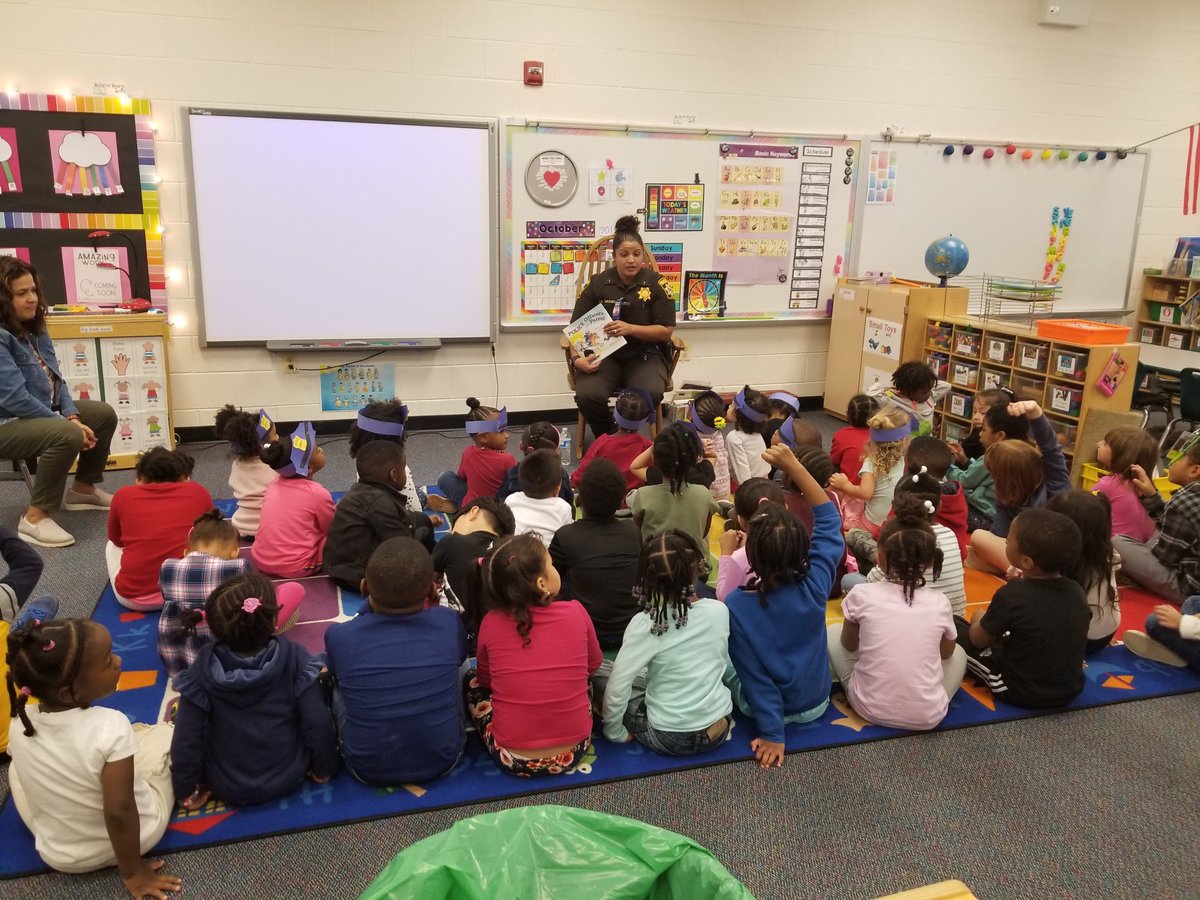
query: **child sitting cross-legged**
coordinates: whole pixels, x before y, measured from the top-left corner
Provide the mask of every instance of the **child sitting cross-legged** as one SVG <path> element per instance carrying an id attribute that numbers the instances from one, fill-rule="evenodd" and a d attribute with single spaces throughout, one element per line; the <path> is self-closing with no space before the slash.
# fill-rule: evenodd
<path id="1" fill-rule="evenodd" d="M 634 520 L 639 526 L 643 539 L 666 530 L 677 529 L 685 531 L 702 544 L 710 527 L 712 516 L 722 511 L 706 487 L 690 482 L 689 477 L 698 465 L 702 448 L 696 430 L 684 423 L 673 423 L 657 435 L 650 450 L 655 468 L 661 472 L 663 483 L 646 485 L 636 491 L 630 504 Z"/>
<path id="2" fill-rule="evenodd" d="M 724 602 L 733 591 L 746 585 L 753 574 L 746 556 L 745 539 L 750 519 L 768 503 L 784 505 L 784 490 L 776 483 L 764 477 L 757 477 L 740 484 L 734 497 L 734 508 L 733 513 L 736 518 L 736 529 L 728 523 L 726 529 L 719 537 L 720 555 L 718 562 L 718 574 L 716 590 L 717 599 Z"/>
<path id="3" fill-rule="evenodd" d="M 1160 604 L 1148 615 L 1145 625 L 1146 631 L 1126 630 L 1122 637 L 1124 645 L 1137 656 L 1180 668 L 1189 667 L 1200 674 L 1200 595 L 1193 595 L 1184 602 L 1180 610 L 1168 604 Z"/>
<path id="4" fill-rule="evenodd" d="M 184 627 L 192 627 L 204 617 L 214 639 L 200 648 L 193 664 L 174 678 L 180 699 L 171 748 L 172 778 L 176 796 L 185 810 L 201 809 L 211 797 L 233 804 L 246 805 L 277 799 L 298 787 L 306 776 L 319 784 L 328 781 L 337 769 L 337 754 L 333 723 L 317 678 L 324 664 L 324 654 L 311 655 L 301 645 L 275 633 L 279 610 L 273 583 L 258 573 L 247 573 L 224 581 L 207 600 L 204 611 L 186 610 L 183 614 Z"/>
<path id="5" fill-rule="evenodd" d="M 463 450 L 457 471 L 446 470 L 438 477 L 437 484 L 443 496 L 430 495 L 427 501 L 431 509 L 452 514 L 479 496 L 496 497 L 510 468 L 518 463 L 506 450 L 509 436 L 507 410 L 503 407 L 499 409 L 483 406 L 477 398 L 470 397 L 465 401 L 469 409 L 465 430 L 473 442 Z"/>
<path id="6" fill-rule="evenodd" d="M 949 702 L 961 684 L 966 665 L 966 654 L 956 643 L 957 632 L 949 599 L 929 581 L 940 576 L 944 551 L 930 527 L 928 511 L 916 494 L 902 494 L 898 489 L 892 517 L 881 530 L 875 570 L 885 574 L 882 579 L 853 587 L 841 601 L 845 622 L 828 626 L 828 648 L 833 671 L 845 690 L 851 706 L 863 718 L 878 725 L 915 730 L 934 729 L 945 716 Z M 950 553 L 957 561 L 957 549 L 952 543 Z"/>
<path id="7" fill-rule="evenodd" d="M 356 459 L 361 449 L 374 442 L 388 442 L 397 444 L 403 449 L 406 439 L 406 425 L 409 414 L 408 407 L 398 399 L 372 401 L 358 411 L 357 416 L 349 431 L 348 446 L 350 457 Z M 426 499 L 424 492 L 419 489 L 410 469 L 405 464 L 404 473 L 404 482 L 400 490 L 405 499 L 407 509 L 415 514 L 421 512 Z M 429 517 L 434 526 L 442 524 L 442 517 L 435 514 Z"/>
<path id="8" fill-rule="evenodd" d="M 570 480 L 574 488 L 579 488 L 583 475 L 594 460 L 603 458 L 611 461 L 617 466 L 625 481 L 627 491 L 639 487 L 644 481 L 630 470 L 632 463 L 645 450 L 651 446 L 651 441 L 639 432 L 649 423 L 654 414 L 652 397 L 645 389 L 628 388 L 621 391 L 615 403 L 614 416 L 617 426 L 617 432 L 600 435 L 587 450 Z"/>
<path id="9" fill-rule="evenodd" d="M 728 649 L 729 613 L 719 601 L 697 597 L 693 586 L 704 577 L 708 550 L 682 531 L 668 531 L 649 538 L 642 547 L 636 593 L 644 610 L 631 619 L 607 683 L 603 704 L 605 737 L 616 742 L 636 741 L 654 751 L 673 756 L 687 756 L 711 750 L 723 743 L 732 725 L 732 698 L 724 682 L 731 671 Z M 634 692 L 635 677 L 645 669 L 645 691 Z"/>
<path id="10" fill-rule="evenodd" d="M 217 437 L 228 442 L 233 458 L 228 483 L 237 501 L 237 507 L 231 519 L 240 536 L 252 538 L 257 534 L 262 506 L 267 486 L 278 477 L 276 472 L 260 458 L 262 444 L 278 439 L 275 423 L 263 408 L 254 414 L 228 404 L 216 412 L 215 423 Z"/>
<path id="11" fill-rule="evenodd" d="M 356 457 L 358 480 L 337 503 L 328 531 L 324 557 L 325 572 L 343 589 L 357 592 L 365 574 L 368 559 L 378 546 L 389 537 L 406 536 L 418 540 L 431 552 L 435 545 L 433 524 L 425 513 L 410 511 L 402 491 L 407 468 L 403 444 L 375 440 L 362 447 Z"/>
<path id="12" fill-rule="evenodd" d="M 709 390 L 697 396 L 692 402 L 690 410 L 690 420 L 696 431 L 701 443 L 704 458 L 711 463 L 713 470 L 713 480 L 708 488 L 716 501 L 727 501 L 731 493 L 731 479 L 728 449 L 724 437 L 724 431 L 727 425 L 725 415 L 727 408 L 724 400 L 716 392 Z"/>
<path id="13" fill-rule="evenodd" d="M 890 509 L 894 488 L 904 471 L 904 457 L 912 431 L 911 419 L 900 409 L 888 407 L 873 415 L 868 422 L 871 437 L 866 446 L 865 455 L 860 467 L 860 483 L 854 486 L 845 475 L 839 472 L 833 474 L 828 485 L 841 495 L 865 501 L 862 526 L 873 538 L 877 536 Z"/>
<path id="14" fill-rule="evenodd" d="M 350 621 L 331 625 L 324 635 L 329 671 L 334 680 L 332 703 L 342 757 L 349 772 L 367 784 L 394 785 L 431 779 L 450 770 L 461 756 L 465 742 L 458 671 L 467 654 L 466 633 L 460 617 L 450 609 L 436 604 L 438 586 L 430 553 L 415 539 L 398 535 L 381 542 L 371 555 L 360 591 L 367 597 L 367 607 Z"/>
<path id="15" fill-rule="evenodd" d="M 1030 431 L 1030 420 L 1021 415 L 1013 415 L 1008 410 L 1015 396 L 1005 389 L 998 389 L 1004 399 L 986 408 L 980 416 L 979 441 L 983 453 L 977 457 L 968 457 L 965 452 L 958 454 L 954 444 L 949 445 L 956 461 L 947 478 L 960 484 L 968 506 L 968 532 L 991 529 L 996 512 L 996 496 L 994 479 L 985 462 L 986 450 L 994 444 L 1007 440 L 1028 442 Z"/>
<path id="16" fill-rule="evenodd" d="M 558 451 L 561 435 L 559 429 L 548 421 L 540 421 L 527 426 L 518 443 L 524 457 L 538 450 L 549 450 Z M 508 469 L 505 478 L 496 495 L 497 499 L 504 500 L 509 496 L 521 490 L 519 480 L 519 462 Z M 559 496 L 574 509 L 574 497 L 571 478 L 564 467 L 560 466 L 561 478 Z"/>
<path id="17" fill-rule="evenodd" d="M 961 484 L 948 478 L 952 463 L 952 449 L 946 442 L 931 436 L 919 436 L 911 439 L 905 455 L 906 470 L 911 473 L 914 467 L 925 467 L 926 473 L 940 484 L 941 495 L 933 521 L 951 530 L 958 544 L 960 559 L 966 559 L 969 545 L 968 504 Z"/>
<path id="18" fill-rule="evenodd" d="M 560 587 L 560 578 L 545 547 L 534 535 L 518 535 L 498 541 L 470 575 L 477 606 L 488 609 L 479 630 L 476 669 L 465 678 L 466 706 L 484 746 L 502 771 L 523 777 L 563 774 L 580 764 L 591 744 L 592 712 L 589 676 L 600 666 L 602 656 L 590 617 L 577 601 L 554 602 Z"/>
<path id="19" fill-rule="evenodd" d="M 561 598 L 579 600 L 592 619 L 601 646 L 604 650 L 619 647 L 629 622 L 639 611 L 639 603 L 634 594 L 642 543 L 638 528 L 629 518 L 617 518 L 616 513 L 624 501 L 626 480 L 615 464 L 607 458 L 597 458 L 588 468 L 579 486 L 579 503 L 584 518 L 561 527 L 555 534 L 549 548 L 551 558 L 562 579 Z"/>
<path id="20" fill-rule="evenodd" d="M 572 507 L 559 496 L 562 473 L 560 455 L 554 450 L 537 450 L 525 457 L 519 465 L 518 472 L 521 491 L 510 495 L 504 501 L 513 513 L 517 534 L 533 534 L 548 547 L 557 530 L 573 520 Z"/>
<path id="21" fill-rule="evenodd" d="M 783 765 L 785 724 L 809 722 L 819 718 L 828 706 L 831 680 L 825 630 L 826 603 L 844 547 L 836 507 L 786 446 L 778 445 L 765 452 L 764 459 L 787 474 L 802 490 L 813 509 L 814 529 L 810 540 L 792 514 L 776 503 L 766 503 L 750 520 L 746 538 L 747 559 L 757 579 L 750 586 L 733 591 L 725 600 L 730 614 L 730 655 L 738 678 L 729 686 L 741 711 L 754 717 L 761 735 L 750 744 L 762 768 Z"/>
<path id="22" fill-rule="evenodd" d="M 1037 507 L 1018 514 L 1008 532 L 1005 545 L 1009 563 L 1023 574 L 997 590 L 987 610 L 978 610 L 969 624 L 957 618 L 958 642 L 968 653 L 968 667 L 998 698 L 1018 707 L 1047 708 L 1066 706 L 1084 687 L 1083 661 L 1091 617 L 1083 589 L 1064 573 L 1072 570 L 1080 554 L 1082 541 L 1079 529 L 1066 515 Z"/>
<path id="23" fill-rule="evenodd" d="M 746 385 L 735 396 L 726 411 L 726 418 L 733 427 L 725 429 L 725 437 L 732 481 L 736 484 L 754 477 L 767 476 L 771 468 L 761 457 L 767 446 L 763 434 L 769 411 L 768 399 L 762 393 Z"/>
<path id="24" fill-rule="evenodd" d="M 1091 616 L 1085 652 L 1089 655 L 1109 645 L 1120 623 L 1120 604 L 1116 576 L 1122 561 L 1113 548 L 1109 502 L 1105 496 L 1081 490 L 1072 490 L 1057 495 L 1048 501 L 1045 508 L 1063 514 L 1072 520 L 1080 530 L 1082 550 L 1072 566 L 1065 572 L 1084 589 Z"/>
<path id="25" fill-rule="evenodd" d="M 766 421 L 763 425 L 763 434 L 764 443 L 768 446 L 772 445 L 775 434 L 785 421 L 791 418 L 799 420 L 800 414 L 799 402 L 795 396 L 785 392 L 774 392 L 767 397 L 768 412 Z"/>
<path id="26" fill-rule="evenodd" d="M 1132 426 L 1119 426 L 1109 430 L 1097 446 L 1097 464 L 1111 472 L 1098 480 L 1092 491 L 1106 497 L 1110 505 L 1113 535 L 1127 535 L 1133 540 L 1145 543 L 1154 538 L 1155 522 L 1140 502 L 1131 467 L 1136 465 L 1146 472 L 1153 472 L 1158 460 L 1157 442 L 1147 432 Z"/>
<path id="27" fill-rule="evenodd" d="M 987 411 L 996 405 L 1005 408 L 1017 398 L 1014 393 L 1006 388 L 988 388 L 978 392 L 973 400 L 970 432 L 960 441 L 947 441 L 953 456 L 954 465 L 965 469 L 973 460 L 980 459 L 987 449 L 982 439 L 982 431 Z"/>
<path id="28" fill-rule="evenodd" d="M 515 524 L 512 512 L 507 505 L 491 497 L 477 497 L 464 507 L 455 519 L 451 533 L 443 537 L 435 546 L 432 556 L 435 571 L 441 584 L 446 604 L 463 615 L 472 654 L 479 625 L 486 610 L 472 605 L 469 587 L 469 571 L 478 567 L 478 560 L 487 555 L 497 539 L 514 535 Z"/>
<path id="29" fill-rule="evenodd" d="M 36 851 L 45 864 L 61 872 L 82 873 L 116 865 L 129 895 L 138 898 L 181 890 L 180 878 L 162 874 L 163 861 L 142 859 L 163 837 L 173 809 L 169 751 L 172 732 L 171 725 L 132 725 L 123 712 L 94 704 L 116 691 L 121 672 L 121 658 L 113 653 L 112 636 L 104 626 L 89 620 L 65 619 L 31 623 L 7 635 L 7 691 L 19 721 L 10 728 L 12 762 L 8 772 L 10 791 L 20 818 L 34 835 Z M 75 893 L 65 886 L 63 894 Z"/>

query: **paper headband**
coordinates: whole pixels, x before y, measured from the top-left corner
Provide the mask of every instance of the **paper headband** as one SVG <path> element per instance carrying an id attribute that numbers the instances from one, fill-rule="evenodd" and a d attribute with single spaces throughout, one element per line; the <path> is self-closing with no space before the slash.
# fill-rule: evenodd
<path id="1" fill-rule="evenodd" d="M 260 408 L 258 412 L 255 426 L 258 437 L 260 441 L 266 438 L 274 427 L 275 423 L 264 409 Z"/>
<path id="2" fill-rule="evenodd" d="M 735 408 L 739 416 L 743 416 L 749 421 L 760 424 L 766 420 L 766 415 L 753 409 L 746 403 L 745 396 L 745 387 L 735 395 L 734 403 Z"/>
<path id="3" fill-rule="evenodd" d="M 508 421 L 506 407 L 501 407 L 498 417 L 494 419 L 474 420 L 467 421 L 465 427 L 467 434 L 471 435 L 506 431 L 508 427 Z"/>
<path id="4" fill-rule="evenodd" d="M 789 406 L 795 413 L 799 414 L 799 404 L 797 398 L 787 393 L 781 392 L 770 394 L 768 400 L 779 401 Z"/>
<path id="5" fill-rule="evenodd" d="M 366 432 L 383 436 L 399 438 L 404 435 L 405 425 L 408 415 L 408 409 L 406 405 L 401 405 L 401 422 L 385 421 L 368 417 L 362 410 L 358 412 L 356 422 L 359 429 Z"/>
<path id="6" fill-rule="evenodd" d="M 888 429 L 870 429 L 870 439 L 876 443 L 888 443 L 901 441 L 908 437 L 912 434 L 913 429 L 910 424 Z"/>
<path id="7" fill-rule="evenodd" d="M 782 442 L 787 446 L 794 451 L 797 445 L 794 428 L 795 420 L 794 416 L 789 416 L 778 429 L 778 433 Z"/>
<path id="8" fill-rule="evenodd" d="M 289 439 L 291 447 L 289 462 L 277 471 L 282 476 L 305 476 L 309 474 L 312 456 L 317 446 L 316 440 L 315 429 L 311 422 L 304 422 L 299 424 Z"/>
<path id="9" fill-rule="evenodd" d="M 646 416 L 639 420 L 627 419 L 619 413 L 619 397 L 617 406 L 614 412 L 614 419 L 620 427 L 633 431 L 637 431 L 647 423 L 654 415 L 654 405 L 652 396 L 647 390 L 640 388 L 625 388 L 621 393 L 634 393 L 644 398 L 650 411 Z"/>

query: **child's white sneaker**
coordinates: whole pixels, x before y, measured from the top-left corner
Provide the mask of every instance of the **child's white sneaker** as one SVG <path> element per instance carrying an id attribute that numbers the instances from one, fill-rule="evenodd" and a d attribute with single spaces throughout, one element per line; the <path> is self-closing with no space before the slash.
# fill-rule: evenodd
<path id="1" fill-rule="evenodd" d="M 1122 639 L 1125 646 L 1137 656 L 1178 668 L 1186 668 L 1189 663 L 1170 649 L 1143 632 L 1131 630 L 1124 632 Z"/>
<path id="2" fill-rule="evenodd" d="M 18 535 L 21 539 L 29 543 L 48 548 L 60 548 L 75 544 L 75 538 L 50 518 L 43 519 L 35 524 L 29 522 L 23 515 L 19 521 Z"/>

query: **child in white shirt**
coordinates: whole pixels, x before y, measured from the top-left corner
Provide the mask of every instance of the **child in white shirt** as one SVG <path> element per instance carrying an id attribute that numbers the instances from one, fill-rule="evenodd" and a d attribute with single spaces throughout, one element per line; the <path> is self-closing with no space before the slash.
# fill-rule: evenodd
<path id="1" fill-rule="evenodd" d="M 727 430 L 725 438 L 729 459 L 730 473 L 733 481 L 739 484 L 753 477 L 766 477 L 770 471 L 770 465 L 761 458 L 766 449 L 766 443 L 762 435 L 769 412 L 768 400 L 762 393 L 746 385 L 735 397 L 727 411 L 727 420 L 736 427 Z"/>
<path id="2" fill-rule="evenodd" d="M 516 534 L 534 534 L 548 548 L 556 531 L 573 520 L 572 510 L 569 504 L 559 496 L 562 476 L 561 460 L 558 451 L 543 449 L 529 454 L 519 463 L 518 476 L 521 491 L 509 495 L 504 501 L 511 510 L 515 520 Z"/>

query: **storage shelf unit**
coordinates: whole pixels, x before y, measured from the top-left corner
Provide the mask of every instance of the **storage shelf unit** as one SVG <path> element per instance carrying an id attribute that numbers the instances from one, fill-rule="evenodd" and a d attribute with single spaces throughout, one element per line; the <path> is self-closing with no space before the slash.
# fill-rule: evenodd
<path id="1" fill-rule="evenodd" d="M 926 319 L 923 359 L 954 387 L 942 402 L 935 424 L 935 435 L 956 441 L 970 432 L 973 395 L 986 388 L 1008 387 L 1020 398 L 1039 402 L 1070 462 L 1073 482 L 1079 484 L 1079 466 L 1074 460 L 1080 423 L 1090 409 L 1129 410 L 1133 391 L 1139 347 L 1136 343 L 1092 345 L 1039 337 L 1034 330 L 1019 326 L 953 317 Z M 1111 397 L 1096 386 L 1116 351 L 1128 368 Z"/>
<path id="2" fill-rule="evenodd" d="M 1141 343 L 1164 346 L 1176 349 L 1200 350 L 1200 279 L 1151 275 L 1143 275 L 1143 284 L 1133 335 Z"/>

